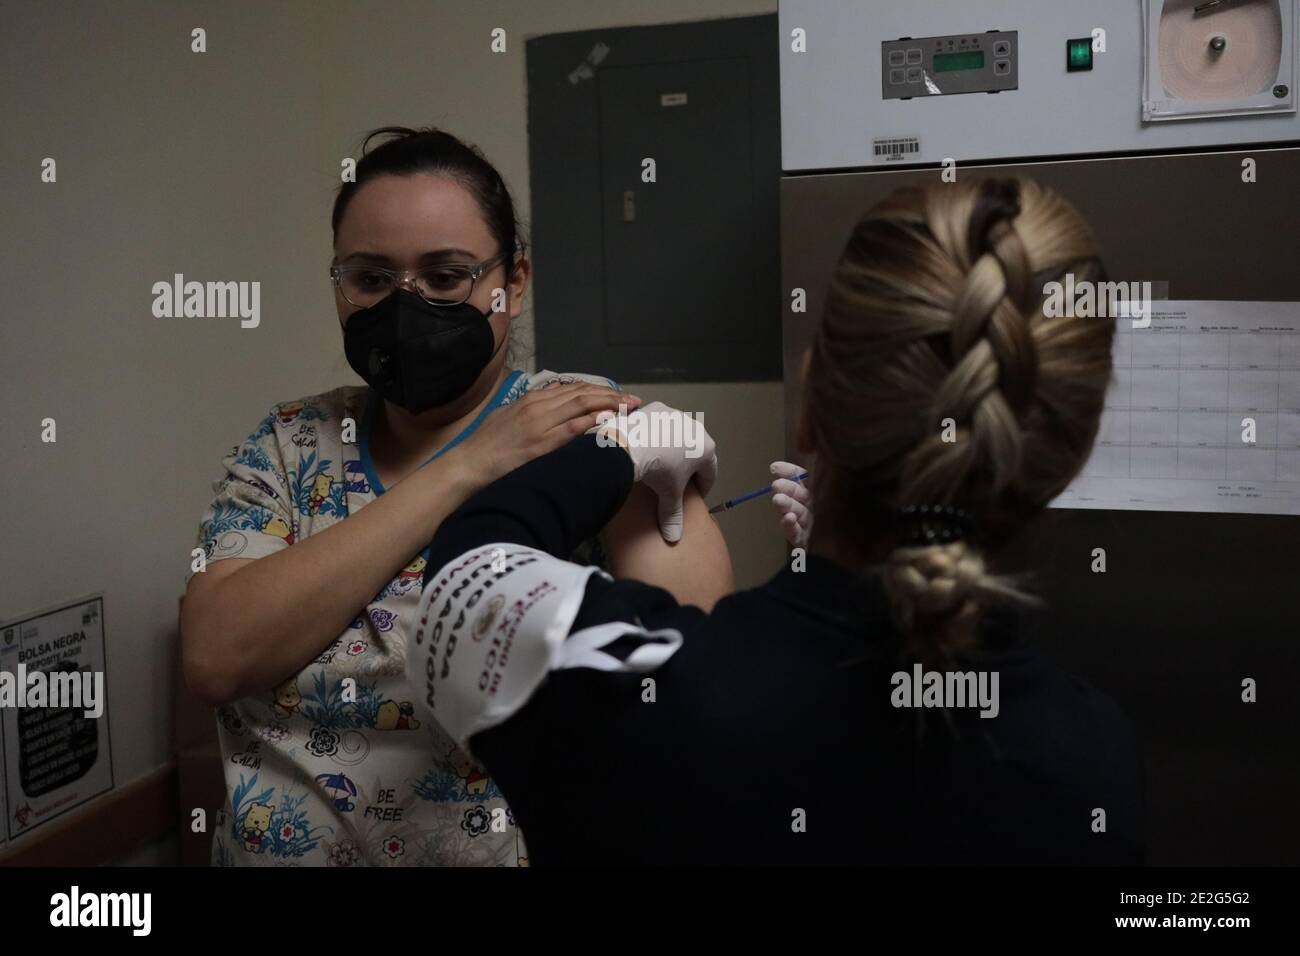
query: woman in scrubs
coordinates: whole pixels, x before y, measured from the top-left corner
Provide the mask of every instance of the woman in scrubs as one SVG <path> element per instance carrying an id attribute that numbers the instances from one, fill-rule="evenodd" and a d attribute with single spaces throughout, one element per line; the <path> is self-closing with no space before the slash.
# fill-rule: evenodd
<path id="1" fill-rule="evenodd" d="M 512 371 L 505 356 L 510 324 L 519 315 L 530 272 L 510 195 L 498 172 L 476 150 L 442 131 L 387 128 L 370 134 L 389 138 L 359 160 L 355 182 L 343 183 L 333 208 L 334 258 L 330 269 L 348 362 L 367 383 L 279 404 L 225 460 L 226 473 L 198 531 L 207 566 L 189 579 L 181 619 L 185 676 L 194 693 L 217 708 L 228 799 L 214 835 L 213 863 L 225 865 L 517 865 L 528 858 L 511 812 L 494 781 L 431 720 L 417 718 L 403 668 L 430 540 L 442 519 L 480 487 L 596 426 L 598 413 L 640 404 L 601 376 Z M 685 469 L 660 500 L 643 485 L 603 530 L 615 575 L 649 576 L 689 602 L 708 608 L 733 586 L 726 549 Z M 709 468 L 712 442 L 691 468 Z"/>

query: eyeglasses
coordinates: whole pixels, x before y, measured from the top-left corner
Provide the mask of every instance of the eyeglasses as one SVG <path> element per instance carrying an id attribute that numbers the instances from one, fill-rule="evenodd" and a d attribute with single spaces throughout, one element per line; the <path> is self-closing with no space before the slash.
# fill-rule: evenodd
<path id="1" fill-rule="evenodd" d="M 412 288 L 431 305 L 458 305 L 468 300 L 472 294 L 477 281 L 488 269 L 506 260 L 507 256 L 499 255 L 478 263 L 446 263 L 415 270 L 392 270 L 370 265 L 331 266 L 329 273 L 336 287 L 348 303 L 359 308 L 364 308 L 375 304 L 409 281 Z"/>

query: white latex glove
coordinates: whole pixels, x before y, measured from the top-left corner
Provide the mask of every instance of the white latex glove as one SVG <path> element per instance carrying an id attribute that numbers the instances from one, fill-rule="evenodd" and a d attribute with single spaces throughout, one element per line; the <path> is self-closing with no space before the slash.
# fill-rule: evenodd
<path id="1" fill-rule="evenodd" d="M 717 478 L 716 446 L 701 422 L 660 402 L 652 402 L 624 415 L 610 412 L 601 413 L 601 425 L 595 430 L 609 441 L 615 440 L 628 451 L 634 466 L 634 480 L 645 484 L 658 496 L 658 521 L 662 537 L 671 544 L 681 539 L 684 521 L 683 495 L 687 485 L 693 477 L 701 495 L 707 495 Z"/>
<path id="2" fill-rule="evenodd" d="M 782 530 L 788 542 L 795 547 L 805 547 L 812 527 L 813 515 L 810 487 L 804 482 L 797 479 L 807 470 L 802 467 L 788 462 L 778 461 L 770 464 L 770 470 L 775 479 L 772 483 L 774 494 L 771 500 L 778 513 Z"/>

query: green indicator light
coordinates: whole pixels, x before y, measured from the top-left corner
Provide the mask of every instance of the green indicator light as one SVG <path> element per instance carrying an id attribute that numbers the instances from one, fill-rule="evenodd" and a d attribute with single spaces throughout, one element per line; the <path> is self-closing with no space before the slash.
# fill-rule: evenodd
<path id="1" fill-rule="evenodd" d="M 1067 41 L 1067 71 L 1074 71 L 1091 70 L 1093 66 L 1092 45 L 1091 37 L 1081 39 L 1072 39 Z"/>

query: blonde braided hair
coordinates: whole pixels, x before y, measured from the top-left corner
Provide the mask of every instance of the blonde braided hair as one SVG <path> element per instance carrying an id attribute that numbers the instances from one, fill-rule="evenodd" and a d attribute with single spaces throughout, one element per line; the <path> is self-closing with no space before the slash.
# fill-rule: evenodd
<path id="1" fill-rule="evenodd" d="M 1065 488 L 1086 462 L 1095 437 L 1111 372 L 1112 321 L 1043 316 L 1043 283 L 1071 272 L 1084 281 L 1102 277 L 1097 241 L 1086 223 L 1064 199 L 1030 179 L 970 181 L 901 190 L 866 213 L 857 225 L 833 275 L 823 320 L 812 348 L 805 387 L 805 430 L 817 452 L 815 502 L 819 521 L 862 541 L 879 538 L 900 507 L 959 504 L 974 516 L 980 541 L 897 542 L 879 571 L 905 638 L 904 653 L 921 659 L 946 658 L 973 645 L 981 609 L 998 603 L 1031 601 L 1010 578 L 990 572 L 985 551 L 999 546 Z"/>

